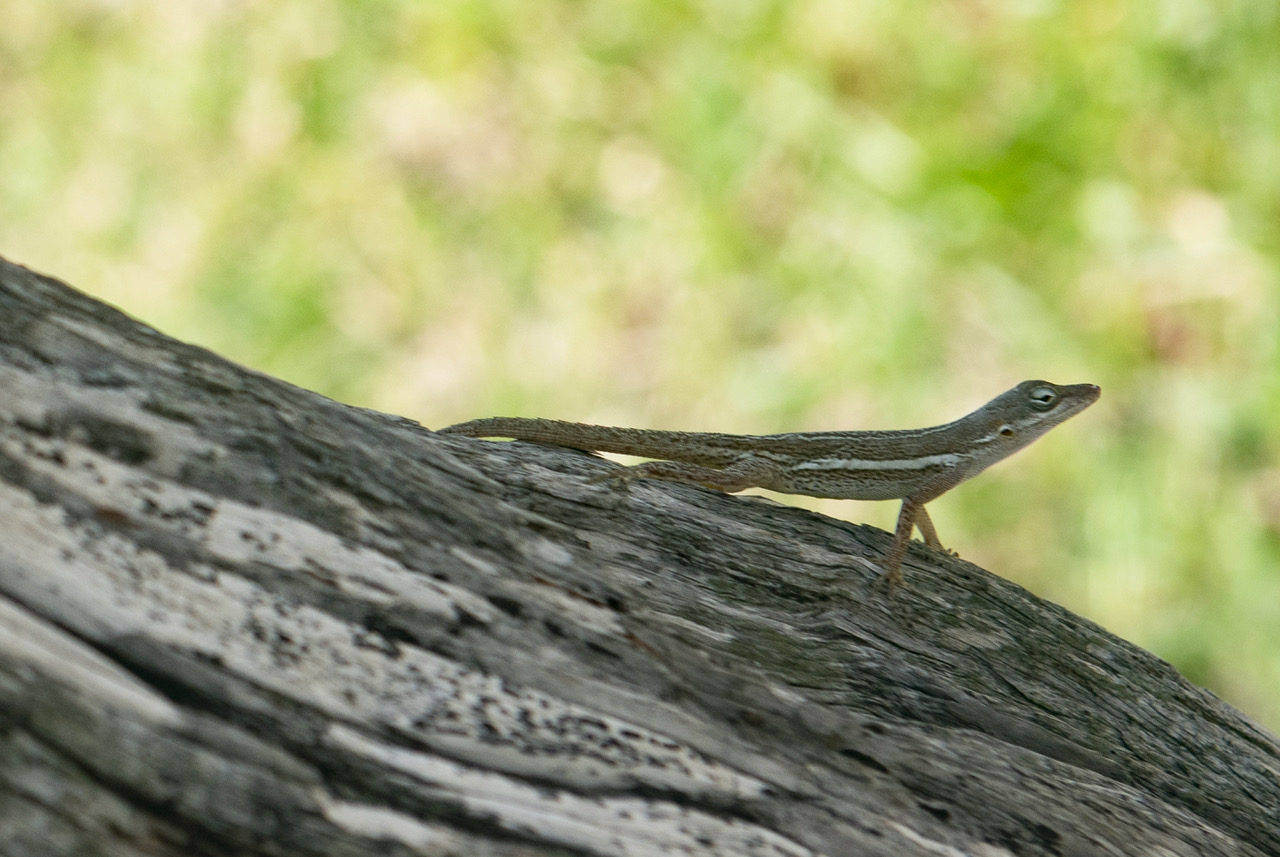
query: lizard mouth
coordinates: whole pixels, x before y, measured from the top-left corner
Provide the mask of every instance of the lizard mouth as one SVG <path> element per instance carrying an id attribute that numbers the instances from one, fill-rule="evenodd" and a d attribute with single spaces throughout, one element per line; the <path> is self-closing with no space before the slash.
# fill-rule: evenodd
<path id="1" fill-rule="evenodd" d="M 1100 395 L 1100 386 L 1093 384 L 1077 384 L 1071 385 L 1068 389 L 1073 394 L 1078 395 L 1090 404 L 1097 400 Z"/>
<path id="2" fill-rule="evenodd" d="M 1097 401 L 1100 396 L 1100 386 L 1086 383 L 1082 384 L 1067 385 L 1060 388 L 1062 392 L 1064 418 L 1080 411 Z"/>
<path id="3" fill-rule="evenodd" d="M 1069 385 L 1066 389 L 1069 395 L 1083 399 L 1087 404 L 1091 404 L 1099 398 L 1100 394 L 1100 388 L 1097 384 L 1081 384 Z"/>

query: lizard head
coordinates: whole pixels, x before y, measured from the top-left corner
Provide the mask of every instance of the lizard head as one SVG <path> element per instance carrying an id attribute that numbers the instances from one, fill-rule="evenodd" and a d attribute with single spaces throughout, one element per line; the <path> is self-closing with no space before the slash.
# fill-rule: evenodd
<path id="1" fill-rule="evenodd" d="M 1025 446 L 1049 430 L 1092 404 L 1100 395 L 1099 387 L 1092 384 L 1059 385 L 1041 380 L 1029 380 L 1021 383 L 992 400 L 971 415 L 981 436 L 975 443 L 985 450 L 978 457 L 984 467 Z"/>

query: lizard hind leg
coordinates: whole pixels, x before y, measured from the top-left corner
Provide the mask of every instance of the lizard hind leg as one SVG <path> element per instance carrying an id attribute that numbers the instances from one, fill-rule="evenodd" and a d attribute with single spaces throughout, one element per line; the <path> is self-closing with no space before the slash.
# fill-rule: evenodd
<path id="1" fill-rule="evenodd" d="M 636 478 L 651 478 L 697 485 L 729 493 L 737 492 L 746 488 L 759 486 L 775 472 L 774 466 L 768 462 L 747 455 L 723 468 L 710 467 L 682 462 L 662 460 L 646 462 L 618 470 L 612 470 L 592 478 L 591 482 L 619 481 L 625 484 Z"/>

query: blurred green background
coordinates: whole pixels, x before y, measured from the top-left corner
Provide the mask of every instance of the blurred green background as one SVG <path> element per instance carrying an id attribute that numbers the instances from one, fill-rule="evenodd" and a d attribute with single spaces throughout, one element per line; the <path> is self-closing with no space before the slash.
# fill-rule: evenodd
<path id="1" fill-rule="evenodd" d="M 930 507 L 945 542 L 963 555 L 1149 648 L 1276 731 L 1280 714 L 1280 5 L 1233 2 L 714 0 L 703 2 L 377 2 L 204 0 L 63 2 L 6 0 L 0 14 L 0 253 L 99 295 L 167 332 L 339 399 L 411 416 L 434 428 L 472 416 L 506 414 L 734 432 L 909 427 L 951 420 L 1025 377 L 1101 384 L 1103 401 L 1040 442 Z M 891 526 L 897 504 L 798 501 L 834 515 Z"/>

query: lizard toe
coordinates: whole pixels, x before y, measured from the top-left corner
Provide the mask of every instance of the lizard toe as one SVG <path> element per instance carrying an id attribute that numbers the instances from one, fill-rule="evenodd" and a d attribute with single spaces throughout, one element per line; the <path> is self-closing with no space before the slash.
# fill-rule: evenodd
<path id="1" fill-rule="evenodd" d="M 588 484 L 610 484 L 616 487 L 626 488 L 634 477 L 634 474 L 630 473 L 628 468 L 623 468 L 604 470 L 593 475 L 586 480 Z"/>

